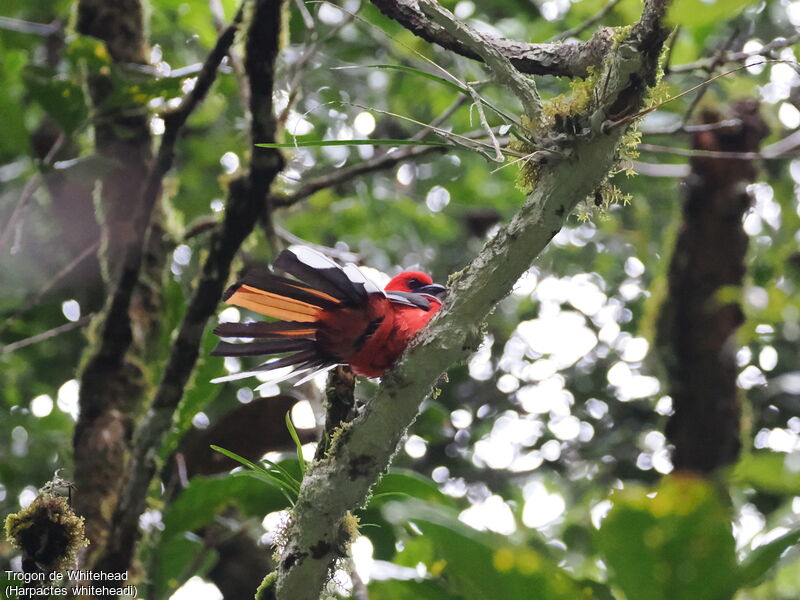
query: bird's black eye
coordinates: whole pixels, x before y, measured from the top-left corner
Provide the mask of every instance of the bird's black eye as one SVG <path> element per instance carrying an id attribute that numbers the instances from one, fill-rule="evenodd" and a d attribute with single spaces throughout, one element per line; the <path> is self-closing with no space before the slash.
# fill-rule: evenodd
<path id="1" fill-rule="evenodd" d="M 411 289 L 415 289 L 421 286 L 421 282 L 417 279 L 415 278 L 411 278 L 413 279 L 408 280 L 407 284 L 410 290 Z"/>

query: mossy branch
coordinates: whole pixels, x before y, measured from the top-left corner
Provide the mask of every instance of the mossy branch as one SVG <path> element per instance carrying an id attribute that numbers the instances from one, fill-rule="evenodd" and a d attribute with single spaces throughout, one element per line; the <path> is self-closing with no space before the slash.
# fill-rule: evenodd
<path id="1" fill-rule="evenodd" d="M 442 373 L 452 364 L 465 359 L 480 343 L 480 325 L 555 235 L 577 203 L 594 192 L 612 170 L 625 128 L 603 131 L 602 123 L 616 115 L 629 114 L 641 108 L 650 82 L 654 82 L 658 56 L 667 34 L 661 24 L 668 3 L 664 0 L 651 0 L 645 4 L 642 18 L 610 55 L 599 73 L 597 95 L 571 135 L 560 131 L 559 147 L 564 150 L 559 157 L 538 164 L 537 181 L 520 210 L 465 269 L 451 280 L 449 300 L 392 371 L 383 380 L 381 387 L 359 416 L 336 439 L 328 456 L 314 463 L 306 473 L 294 511 L 292 526 L 278 568 L 278 600 L 317 600 L 337 550 L 341 523 L 347 513 L 363 505 L 372 487 L 388 467 L 406 431 L 418 414 L 420 402 L 429 395 Z"/>

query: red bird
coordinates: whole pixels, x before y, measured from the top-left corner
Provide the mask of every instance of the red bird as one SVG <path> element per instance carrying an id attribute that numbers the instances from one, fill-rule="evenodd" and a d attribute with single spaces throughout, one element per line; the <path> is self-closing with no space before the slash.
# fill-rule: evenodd
<path id="1" fill-rule="evenodd" d="M 434 283 L 428 275 L 419 271 L 405 271 L 393 278 L 382 290 L 367 278 L 357 266 L 349 264 L 343 267 L 318 252 L 304 246 L 294 246 L 282 252 L 274 263 L 275 267 L 296 278 L 292 279 L 265 272 L 249 273 L 223 294 L 226 302 L 279 320 L 275 322 L 222 323 L 213 332 L 219 336 L 233 338 L 255 338 L 259 340 L 245 343 L 220 342 L 212 354 L 219 356 L 247 356 L 291 353 L 267 362 L 252 371 L 216 378 L 215 382 L 234 380 L 285 367 L 293 367 L 291 374 L 311 371 L 302 381 L 340 364 L 348 364 L 356 373 L 368 377 L 379 377 L 391 367 L 417 332 L 425 326 L 441 305 L 446 293 L 446 287 Z"/>

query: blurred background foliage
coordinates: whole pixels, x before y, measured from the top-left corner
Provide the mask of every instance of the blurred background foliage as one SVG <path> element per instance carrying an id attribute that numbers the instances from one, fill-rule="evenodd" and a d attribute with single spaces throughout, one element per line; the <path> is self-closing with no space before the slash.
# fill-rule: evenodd
<path id="1" fill-rule="evenodd" d="M 354 586 L 374 599 L 537 598 L 792 600 L 800 596 L 800 556 L 796 546 L 800 509 L 800 157 L 759 161 L 760 178 L 748 188 L 754 203 L 743 223 L 751 241 L 741 299 L 747 320 L 736 336 L 739 387 L 745 408 L 742 460 L 712 484 L 673 471 L 663 427 L 673 408 L 661 369 L 653 355 L 655 324 L 666 289 L 666 270 L 679 223 L 684 156 L 670 151 L 690 147 L 683 125 L 706 109 L 724 114 L 736 100 L 757 99 L 770 130 L 765 146 L 796 135 L 800 120 L 800 86 L 794 44 L 775 51 L 773 63 L 754 55 L 749 66 L 661 107 L 644 120 L 641 157 L 658 175 L 615 176 L 614 182 L 631 200 L 580 220 L 573 216 L 509 297 L 502 301 L 487 323 L 484 344 L 465 365 L 453 366 L 438 398 L 426 400 L 409 437 L 360 517 L 360 534 L 329 588 L 347 598 Z M 90 110 L 82 78 L 86 65 L 109 62 L 103 44 L 72 33 L 68 0 L 6 0 L 0 20 L 0 216 L 4 231 L 21 197 L 29 201 L 3 243 L 0 280 L 0 515 L 28 504 L 56 469 L 70 478 L 72 429 L 79 409 L 77 374 L 86 342 L 88 316 L 101 310 L 105 292 L 95 256 L 98 231 L 92 207 L 92 181 L 108 167 L 93 154 Z M 300 477 L 282 417 L 290 409 L 306 443 L 313 439 L 314 418 L 320 419 L 321 381 L 254 390 L 258 382 L 212 385 L 208 379 L 244 367 L 238 359 L 209 358 L 210 335 L 166 446 L 165 493 L 154 486 L 138 559 L 148 598 L 220 597 L 226 586 L 225 558 L 238 555 L 223 544 L 246 537 L 244 556 L 263 555 L 247 577 L 261 579 L 286 520 L 287 501 L 277 488 L 261 480 L 218 473 L 234 466 L 203 454 L 211 442 L 244 454 L 257 447 Z M 274 232 L 259 230 L 247 240 L 237 266 L 269 263 L 277 246 L 303 240 L 388 274 L 419 264 L 441 282 L 464 265 L 524 200 L 516 185 L 517 169 L 462 150 L 439 149 L 341 183 L 274 212 Z M 279 65 L 275 96 L 285 141 L 412 137 L 427 124 L 455 105 L 460 94 L 432 79 L 374 65 L 397 65 L 438 73 L 431 60 L 463 80 L 484 80 L 481 66 L 423 42 L 365 1 L 346 0 L 342 11 L 327 3 L 290 4 L 290 31 Z M 158 372 L 204 256 L 208 227 L 220 218 L 227 184 L 251 151 L 235 61 L 226 62 L 206 102 L 189 120 L 162 200 L 173 253 L 165 276 L 161 339 L 150 359 Z M 751 51 L 800 31 L 799 1 L 675 0 L 666 85 L 673 96 L 742 61 L 709 69 L 680 67 L 726 52 Z M 149 14 L 150 65 L 142 68 L 107 65 L 122 84 L 117 91 L 150 106 L 152 135 L 164 132 L 159 112 L 175 106 L 217 37 L 215 18 L 233 16 L 234 1 L 151 0 Z M 480 30 L 524 41 L 545 41 L 583 23 L 608 5 L 605 0 L 461 0 L 442 3 Z M 272 191 L 277 203 L 311 180 L 367 160 L 386 149 L 375 146 L 286 149 L 288 164 Z M 635 22 L 642 7 L 637 0 L 614 1 L 599 23 L 617 27 Z M 444 125 L 461 134 L 480 129 L 476 111 L 463 101 Z M 484 98 L 512 115 L 520 109 L 505 90 L 488 82 L 479 88 Z M 568 91 L 566 80 L 538 78 L 545 99 Z M 172 475 L 176 447 L 193 467 L 190 480 Z M 18 566 L 14 550 L 0 540 L 0 571 Z M 235 415 L 250 403 L 259 407 L 265 424 Z M 356 394 L 367 400 L 377 383 L 361 380 Z M 248 316 L 227 308 L 227 320 Z M 235 447 L 238 434 L 255 440 Z M 587 40 L 595 26 L 576 34 Z"/>

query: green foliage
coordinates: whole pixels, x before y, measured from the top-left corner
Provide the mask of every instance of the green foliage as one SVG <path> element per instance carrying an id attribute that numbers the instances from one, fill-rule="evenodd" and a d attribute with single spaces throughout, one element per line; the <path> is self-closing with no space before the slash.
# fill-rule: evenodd
<path id="1" fill-rule="evenodd" d="M 774 494 L 800 495 L 800 472 L 798 472 L 796 455 L 762 451 L 749 453 L 742 457 L 735 467 L 733 473 L 733 477 L 739 484 L 751 486 L 755 489 Z"/>
<path id="2" fill-rule="evenodd" d="M 800 542 L 800 530 L 795 529 L 784 534 L 775 539 L 760 546 L 749 553 L 741 563 L 738 576 L 738 584 L 743 587 L 750 587 L 762 582 L 766 577 L 780 562 L 787 550 Z"/>
<path id="3" fill-rule="evenodd" d="M 711 25 L 731 16 L 740 14 L 744 8 L 755 4 L 754 0 L 717 0 L 711 3 L 700 0 L 677 0 L 671 4 L 668 15 L 671 22 L 677 25 L 698 27 Z"/>
<path id="4" fill-rule="evenodd" d="M 246 470 L 237 472 L 233 476 L 250 476 L 264 482 L 272 484 L 279 489 L 292 507 L 296 501 L 305 467 L 301 460 L 297 462 L 300 472 L 300 478 L 296 478 L 285 468 L 279 464 L 267 459 L 262 460 L 266 467 L 248 460 L 231 451 L 212 445 L 212 449 L 236 461 L 245 466 Z"/>
<path id="5" fill-rule="evenodd" d="M 212 527 L 218 519 L 236 514 L 242 519 L 261 518 L 264 514 L 285 509 L 288 505 L 282 490 L 276 484 L 264 485 L 264 481 L 252 477 L 232 476 L 205 477 L 196 475 L 174 501 L 167 506 L 163 515 L 163 530 L 158 534 L 150 551 L 149 562 L 154 572 L 150 574 L 157 597 L 167 597 L 190 577 L 205 574 L 217 561 L 216 551 L 203 541 L 201 534 L 204 528 Z M 287 471 L 296 469 L 296 464 L 285 463 L 280 467 Z"/>
<path id="6" fill-rule="evenodd" d="M 502 598 L 510 600 L 538 597 L 553 599 L 597 599 L 593 586 L 583 585 L 537 550 L 523 544 L 514 544 L 504 537 L 476 531 L 460 522 L 456 513 L 439 506 L 409 501 L 404 503 L 392 502 L 383 509 L 385 517 L 396 526 L 411 526 L 413 531 L 398 559 L 402 564 L 413 565 L 422 562 L 438 584 L 454 596 L 467 599 Z"/>
<path id="7" fill-rule="evenodd" d="M 703 480 L 683 475 L 667 477 L 653 489 L 634 487 L 616 492 L 611 497 L 613 506 L 597 534 L 599 545 L 610 568 L 611 581 L 624 591 L 627 597 L 645 600 L 665 600 L 673 598 L 690 598 L 698 600 L 723 600 L 731 597 L 735 589 L 736 557 L 730 522 L 730 508 L 719 499 L 714 488 Z"/>
<path id="8" fill-rule="evenodd" d="M 219 386 L 211 383 L 212 379 L 222 376 L 225 372 L 220 362 L 209 357 L 210 353 L 216 345 L 218 341 L 216 337 L 207 332 L 203 340 L 202 351 L 193 375 L 192 383 L 183 397 L 175 415 L 173 426 L 161 449 L 161 456 L 165 457 L 174 451 L 183 435 L 191 429 L 193 417 L 211 403 L 219 392 Z M 180 301 L 178 296 L 167 296 L 167 302 Z M 164 334 L 168 338 L 173 330 L 166 326 Z M 177 284 L 167 285 L 168 290 L 177 288 Z"/>

